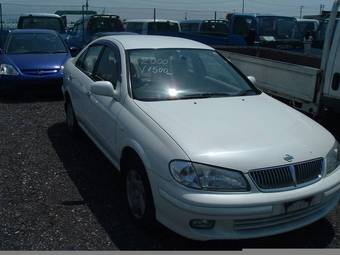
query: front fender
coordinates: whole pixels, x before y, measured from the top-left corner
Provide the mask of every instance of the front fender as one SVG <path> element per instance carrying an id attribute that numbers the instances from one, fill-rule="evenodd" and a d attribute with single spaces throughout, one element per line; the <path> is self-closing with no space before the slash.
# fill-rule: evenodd
<path id="1" fill-rule="evenodd" d="M 155 174 L 163 178 L 168 180 L 172 178 L 170 174 L 168 164 L 173 160 L 177 159 L 186 160 L 190 160 L 186 154 L 178 144 L 152 119 L 137 106 L 131 98 L 127 98 L 119 116 L 117 139 L 118 150 L 120 154 L 118 155 L 120 159 L 125 148 L 128 147 L 132 148 L 139 156 L 141 160 L 142 160 L 147 171 L 151 171 Z"/>

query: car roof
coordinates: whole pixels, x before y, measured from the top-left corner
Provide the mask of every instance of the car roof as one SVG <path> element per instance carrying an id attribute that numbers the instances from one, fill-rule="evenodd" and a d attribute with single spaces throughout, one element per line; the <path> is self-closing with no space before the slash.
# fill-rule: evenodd
<path id="1" fill-rule="evenodd" d="M 111 41 L 120 43 L 124 49 L 128 50 L 137 49 L 166 49 L 175 48 L 198 49 L 205 49 L 214 50 L 210 46 L 194 41 L 182 38 L 174 37 L 163 36 L 145 35 L 117 35 L 113 36 L 102 37 L 96 41 L 105 39 Z"/>
<path id="2" fill-rule="evenodd" d="M 80 23 L 84 22 L 83 21 L 87 22 L 92 19 L 97 18 L 110 18 L 120 20 L 120 16 L 119 15 L 109 14 L 95 14 L 91 15 L 85 15 L 83 19 L 82 17 L 77 20 L 76 20 L 75 24 Z"/>
<path id="3" fill-rule="evenodd" d="M 232 15 L 239 16 L 245 16 L 260 17 L 274 17 L 289 18 L 295 19 L 294 17 L 281 15 L 268 14 L 252 13 L 236 13 Z"/>
<path id="4" fill-rule="evenodd" d="M 298 22 L 320 22 L 316 19 L 297 19 Z"/>
<path id="5" fill-rule="evenodd" d="M 179 22 L 174 20 L 160 19 L 155 19 L 157 20 L 151 19 L 134 19 L 132 20 L 126 20 L 125 23 L 132 22 L 146 22 L 144 23 L 155 22 L 153 21 L 158 22 L 166 22 L 179 23 Z"/>
<path id="6" fill-rule="evenodd" d="M 215 19 L 217 20 L 213 19 L 194 19 L 190 20 L 184 20 L 179 23 L 196 23 L 211 22 L 211 23 L 216 22 L 224 22 L 228 23 L 230 21 L 223 19 Z"/>
<path id="7" fill-rule="evenodd" d="M 24 13 L 26 14 L 23 14 L 19 17 L 30 17 L 28 16 L 37 17 L 45 17 L 56 18 L 60 18 L 62 17 L 56 14 L 46 13 Z"/>
<path id="8" fill-rule="evenodd" d="M 50 34 L 54 34 L 58 35 L 58 33 L 56 31 L 47 29 L 14 29 L 16 30 L 11 30 L 10 33 L 13 34 L 28 34 L 35 33 L 35 34 L 39 33 Z"/>

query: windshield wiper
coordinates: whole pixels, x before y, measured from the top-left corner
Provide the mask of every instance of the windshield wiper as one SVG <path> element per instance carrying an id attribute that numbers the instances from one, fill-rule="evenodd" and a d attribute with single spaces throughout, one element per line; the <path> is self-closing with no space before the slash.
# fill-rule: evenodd
<path id="1" fill-rule="evenodd" d="M 30 52 L 20 52 L 10 53 L 13 54 L 48 54 L 48 52 L 38 51 L 32 51 Z"/>
<path id="2" fill-rule="evenodd" d="M 227 97 L 228 97 L 232 96 L 230 95 L 232 94 L 224 93 L 197 93 L 193 94 L 183 95 L 176 98 L 181 99 L 193 99 L 210 98 Z"/>
<path id="3" fill-rule="evenodd" d="M 48 52 L 51 54 L 65 53 L 67 53 L 67 51 L 63 50 L 59 50 L 61 51 Z"/>
<path id="4" fill-rule="evenodd" d="M 238 94 L 237 96 L 242 96 L 251 95 L 255 95 L 258 93 L 256 91 L 252 89 L 248 89 L 248 90 L 243 91 Z"/>

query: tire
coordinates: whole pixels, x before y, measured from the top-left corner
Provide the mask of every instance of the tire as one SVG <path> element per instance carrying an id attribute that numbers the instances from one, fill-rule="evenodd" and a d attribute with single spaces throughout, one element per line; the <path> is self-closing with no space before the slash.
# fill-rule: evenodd
<path id="1" fill-rule="evenodd" d="M 155 229 L 157 225 L 155 218 L 155 210 L 151 188 L 143 163 L 138 159 L 134 158 L 128 163 L 124 172 L 125 194 L 127 206 L 130 215 L 135 224 L 141 227 L 151 230 Z"/>
<path id="2" fill-rule="evenodd" d="M 78 122 L 76 116 L 74 112 L 73 106 L 70 100 L 66 100 L 65 105 L 66 124 L 69 131 L 73 136 L 78 136 L 80 132 L 80 130 Z"/>

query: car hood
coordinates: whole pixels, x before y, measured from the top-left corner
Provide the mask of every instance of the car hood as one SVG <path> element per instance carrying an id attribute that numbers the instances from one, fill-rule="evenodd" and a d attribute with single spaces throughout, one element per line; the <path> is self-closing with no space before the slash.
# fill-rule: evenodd
<path id="1" fill-rule="evenodd" d="M 248 172 L 249 170 L 289 164 L 284 159 L 287 154 L 294 157 L 293 163 L 326 156 L 334 144 L 335 140 L 331 134 L 317 123 L 301 113 L 264 94 L 257 96 L 187 100 L 152 102 L 135 101 L 137 105 L 165 131 L 169 134 L 188 156 L 191 161 Z"/>
<path id="2" fill-rule="evenodd" d="M 60 67 L 64 65 L 64 64 L 70 56 L 68 53 L 58 53 L 56 54 L 11 54 L 6 56 L 9 62 L 14 65 L 21 70 L 52 69 L 60 69 Z"/>

